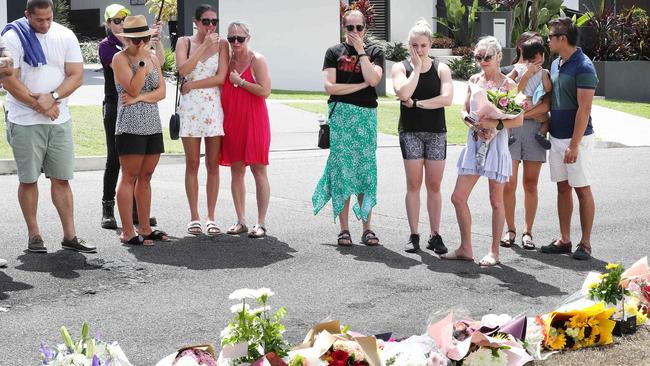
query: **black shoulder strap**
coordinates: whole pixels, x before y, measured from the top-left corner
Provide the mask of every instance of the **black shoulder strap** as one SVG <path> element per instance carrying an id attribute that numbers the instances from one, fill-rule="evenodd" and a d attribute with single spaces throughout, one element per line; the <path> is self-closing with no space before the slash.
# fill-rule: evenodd
<path id="1" fill-rule="evenodd" d="M 405 68 L 405 74 L 407 78 L 410 77 L 411 72 L 412 74 L 413 69 L 411 65 L 409 60 L 407 59 L 402 62 Z"/>
<path id="2" fill-rule="evenodd" d="M 175 113 L 177 113 L 177 110 L 180 104 L 179 91 L 180 85 L 182 85 L 182 81 L 180 79 L 180 75 L 178 71 L 176 73 L 176 82 L 175 109 Z M 183 38 L 187 38 L 188 42 L 187 51 L 187 58 L 189 58 L 191 45 L 191 41 L 190 37 L 185 37 Z"/>

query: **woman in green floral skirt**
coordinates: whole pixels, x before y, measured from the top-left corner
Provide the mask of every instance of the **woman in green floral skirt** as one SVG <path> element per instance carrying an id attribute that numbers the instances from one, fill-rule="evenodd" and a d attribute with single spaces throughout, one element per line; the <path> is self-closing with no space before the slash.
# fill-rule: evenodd
<path id="1" fill-rule="evenodd" d="M 352 243 L 348 222 L 349 207 L 351 196 L 356 196 L 354 211 L 357 218 L 363 220 L 363 233 L 360 241 L 367 246 L 379 246 L 379 239 L 370 227 L 371 211 L 376 203 L 377 173 L 376 156 L 377 120 L 377 95 L 374 87 L 380 83 L 384 61 L 384 52 L 378 47 L 364 45 L 363 41 L 366 28 L 365 18 L 361 12 L 354 10 L 344 14 L 342 21 L 345 34 L 345 42 L 330 47 L 326 52 L 323 69 L 325 89 L 329 95 L 330 153 L 325 169 L 312 197 L 315 215 L 331 198 L 335 217 L 338 216 L 341 229 L 337 239 L 338 245 L 351 247 Z"/>

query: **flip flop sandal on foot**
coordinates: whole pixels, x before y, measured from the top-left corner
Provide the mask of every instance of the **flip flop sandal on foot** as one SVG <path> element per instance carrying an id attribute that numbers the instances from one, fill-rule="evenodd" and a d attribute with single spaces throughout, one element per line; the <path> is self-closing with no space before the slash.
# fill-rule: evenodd
<path id="1" fill-rule="evenodd" d="M 202 227 L 200 221 L 196 220 L 189 222 L 187 226 L 187 233 L 191 235 L 201 235 L 203 232 Z M 207 222 L 206 225 L 207 227 Z"/>
<path id="2" fill-rule="evenodd" d="M 479 265 L 482 267 L 490 267 L 495 266 L 500 264 L 500 261 L 497 259 L 488 254 L 479 262 Z"/>
<path id="3" fill-rule="evenodd" d="M 215 236 L 218 235 L 222 233 L 214 221 L 210 220 L 209 220 L 205 222 L 206 230 L 207 235 L 211 236 Z"/>
<path id="4" fill-rule="evenodd" d="M 146 246 L 152 246 L 153 242 L 152 241 L 147 239 L 141 235 L 137 235 L 127 240 L 121 240 L 122 243 L 137 246 L 141 246 L 139 245 Z"/>
<path id="5" fill-rule="evenodd" d="M 248 230 L 247 226 L 246 225 L 241 223 L 237 223 L 228 229 L 226 233 L 232 235 L 236 235 L 247 232 Z"/>
<path id="6" fill-rule="evenodd" d="M 157 241 L 161 241 L 166 242 L 171 240 L 168 238 L 168 234 L 163 231 L 159 230 L 155 230 L 150 233 L 151 234 L 145 235 L 143 235 L 146 240 Z"/>
<path id="7" fill-rule="evenodd" d="M 439 255 L 440 259 L 447 260 L 458 260 L 463 261 L 474 262 L 474 258 L 465 256 L 463 255 L 458 255 L 455 251 L 450 253 Z"/>
<path id="8" fill-rule="evenodd" d="M 366 230 L 363 234 L 361 240 L 362 243 L 367 246 L 379 246 L 379 239 L 376 235 L 372 230 Z"/>
<path id="9" fill-rule="evenodd" d="M 505 239 L 500 240 L 500 246 L 502 247 L 509 248 L 513 245 L 514 245 L 516 238 L 516 232 L 513 230 L 508 230 L 506 233 L 508 237 L 507 239 L 503 238 Z M 510 237 L 510 233 L 514 234 L 512 235 L 514 236 Z"/>
<path id="10" fill-rule="evenodd" d="M 262 238 L 266 236 L 266 228 L 262 225 L 257 224 L 249 231 L 248 236 L 251 238 Z"/>
<path id="11" fill-rule="evenodd" d="M 350 233 L 348 230 L 344 230 L 339 233 L 339 234 L 337 238 L 337 244 L 340 246 L 346 247 L 350 247 L 352 246 L 352 242 Z"/>
<path id="12" fill-rule="evenodd" d="M 526 232 L 522 234 L 522 247 L 527 250 L 534 250 L 536 249 L 535 245 L 533 241 L 533 238 L 531 233 Z"/>

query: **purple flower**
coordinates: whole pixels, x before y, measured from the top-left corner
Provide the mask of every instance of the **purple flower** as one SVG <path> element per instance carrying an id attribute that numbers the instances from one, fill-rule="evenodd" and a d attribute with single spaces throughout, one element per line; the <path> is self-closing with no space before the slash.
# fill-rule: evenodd
<path id="1" fill-rule="evenodd" d="M 45 365 L 49 363 L 54 356 L 54 352 L 46 345 L 42 343 L 40 344 L 39 350 L 41 353 L 43 357 L 43 365 Z"/>
<path id="2" fill-rule="evenodd" d="M 98 331 L 96 331 L 95 340 L 97 342 L 99 342 L 101 338 L 101 333 L 98 329 Z"/>
<path id="3" fill-rule="evenodd" d="M 509 103 L 509 101 L 507 97 L 502 97 L 499 101 L 499 105 L 502 107 L 507 107 Z"/>
<path id="4" fill-rule="evenodd" d="M 101 363 L 97 355 L 94 355 L 93 357 L 91 366 L 101 366 Z"/>

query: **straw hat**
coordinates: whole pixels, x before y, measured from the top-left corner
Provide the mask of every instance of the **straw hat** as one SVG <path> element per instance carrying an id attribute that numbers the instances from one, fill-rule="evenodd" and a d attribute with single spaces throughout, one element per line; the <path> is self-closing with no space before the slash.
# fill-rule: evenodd
<path id="1" fill-rule="evenodd" d="M 133 38 L 144 37 L 152 35 L 155 32 L 149 28 L 146 18 L 142 15 L 137 15 L 133 16 L 127 16 L 123 23 L 123 33 L 117 34 L 115 35 L 122 37 Z"/>

